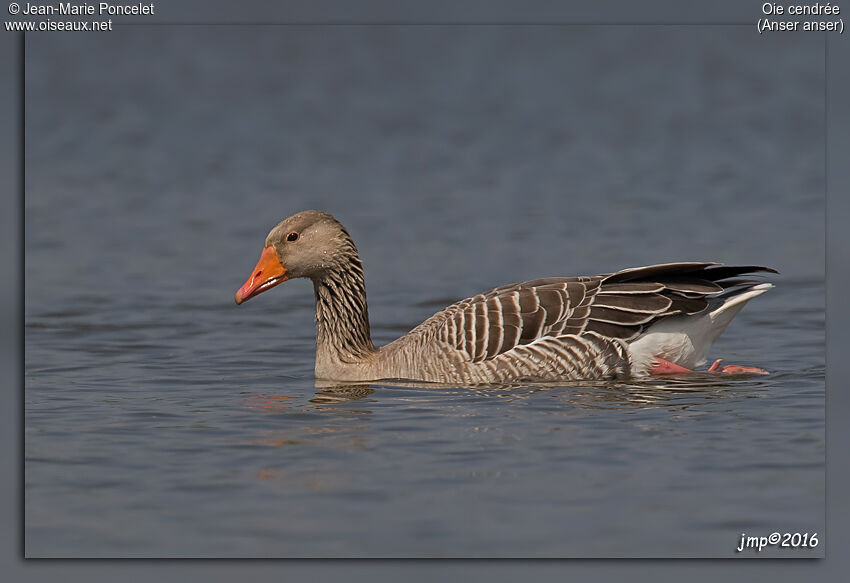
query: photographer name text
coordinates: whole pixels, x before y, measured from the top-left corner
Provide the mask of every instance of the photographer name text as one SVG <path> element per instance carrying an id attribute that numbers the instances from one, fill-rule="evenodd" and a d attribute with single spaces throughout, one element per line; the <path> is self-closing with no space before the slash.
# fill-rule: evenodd
<path id="1" fill-rule="evenodd" d="M 129 5 L 100 2 L 96 4 L 79 4 L 67 2 L 55 5 L 27 4 L 20 5 L 19 12 L 9 12 L 15 14 L 44 16 L 45 15 L 77 16 L 134 15 L 155 15 L 155 3 L 145 4 L 141 3 Z"/>

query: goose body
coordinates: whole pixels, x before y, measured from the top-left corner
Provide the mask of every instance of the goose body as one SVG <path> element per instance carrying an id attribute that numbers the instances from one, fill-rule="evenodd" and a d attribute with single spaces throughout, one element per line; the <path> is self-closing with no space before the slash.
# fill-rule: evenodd
<path id="1" fill-rule="evenodd" d="M 770 268 L 755 266 L 730 266 L 707 262 L 681 262 L 626 269 L 615 273 L 580 277 L 554 277 L 503 286 L 455 303 L 435 314 L 402 337 L 378 349 L 371 340 L 362 263 L 350 235 L 332 215 L 318 211 L 304 211 L 287 218 L 270 231 L 258 266 L 236 295 L 237 305 L 293 277 L 309 277 L 314 283 L 317 328 L 315 373 L 317 378 L 344 381 L 403 379 L 443 383 L 479 384 L 530 381 L 599 380 L 651 375 L 659 361 L 688 371 L 705 363 L 711 345 L 746 302 L 773 286 L 745 276 L 759 272 L 776 272 Z"/>

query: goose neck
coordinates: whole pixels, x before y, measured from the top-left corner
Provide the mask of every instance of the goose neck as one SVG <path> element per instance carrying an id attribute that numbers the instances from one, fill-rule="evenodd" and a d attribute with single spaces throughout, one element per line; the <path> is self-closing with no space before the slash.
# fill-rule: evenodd
<path id="1" fill-rule="evenodd" d="M 329 270 L 320 277 L 313 279 L 316 303 L 317 349 L 317 362 L 355 363 L 376 350 L 371 338 L 364 278 L 359 258 L 355 257 L 344 266 Z"/>

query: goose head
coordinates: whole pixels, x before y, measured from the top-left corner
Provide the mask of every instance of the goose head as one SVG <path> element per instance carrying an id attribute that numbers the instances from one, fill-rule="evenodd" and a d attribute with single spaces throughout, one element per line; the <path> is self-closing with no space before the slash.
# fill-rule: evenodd
<path id="1" fill-rule="evenodd" d="M 345 228 L 330 214 L 313 210 L 308 210 L 297 213 L 282 221 L 269 232 L 259 260 L 251 275 L 235 295 L 235 303 L 239 304 L 289 279 L 301 277 L 320 279 L 328 272 L 342 267 L 356 256 L 356 250 Z"/>

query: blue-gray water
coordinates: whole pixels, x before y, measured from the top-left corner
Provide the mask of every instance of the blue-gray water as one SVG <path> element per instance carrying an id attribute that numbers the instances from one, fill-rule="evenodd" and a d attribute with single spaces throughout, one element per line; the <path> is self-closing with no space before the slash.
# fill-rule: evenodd
<path id="1" fill-rule="evenodd" d="M 758 36 L 748 27 L 328 27 L 139 27 L 108 35 L 30 36 L 26 44 L 25 539 L 27 556 L 734 556 L 741 533 L 820 532 L 824 526 L 824 100 L 822 36 Z M 279 219 L 304 208 L 327 209 L 347 225 L 364 258 L 375 342 L 396 338 L 449 302 L 506 283 L 544 276 L 590 274 L 675 259 L 773 265 L 775 289 L 750 303 L 715 346 L 713 356 L 770 369 L 770 377 L 710 377 L 623 384 L 454 388 L 379 383 L 361 389 L 323 389 L 313 384 L 312 286 L 291 281 L 237 308 L 232 296 L 254 267 L 266 233 Z M 776 553 L 783 556 L 821 556 L 824 547 Z"/>

